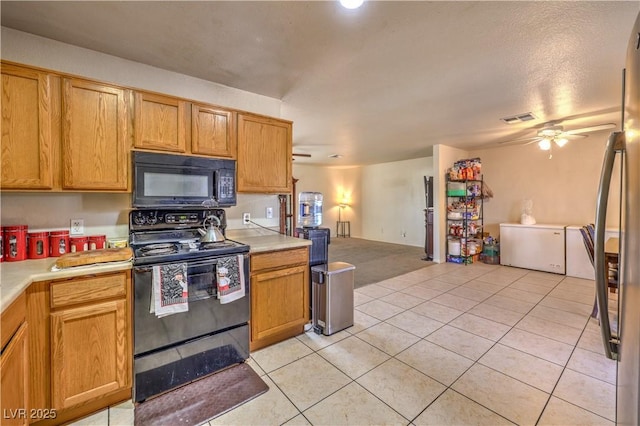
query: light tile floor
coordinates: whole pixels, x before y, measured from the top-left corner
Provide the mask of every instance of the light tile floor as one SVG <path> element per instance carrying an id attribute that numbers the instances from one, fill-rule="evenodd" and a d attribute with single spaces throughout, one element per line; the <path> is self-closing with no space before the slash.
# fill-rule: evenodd
<path id="1" fill-rule="evenodd" d="M 211 421 L 208 425 L 368 425 L 372 424 L 425 425 L 614 425 L 615 419 L 616 363 L 604 357 L 597 320 L 589 319 L 594 295 L 593 281 L 513 268 L 480 264 L 466 265 L 438 264 L 355 290 L 354 326 L 330 336 L 321 336 L 310 332 L 252 353 L 249 363 L 270 387 L 268 392 Z M 133 425 L 133 404 L 127 402 L 80 421 L 75 425 Z M 611 293 L 610 304 L 613 309 L 618 301 Z"/>

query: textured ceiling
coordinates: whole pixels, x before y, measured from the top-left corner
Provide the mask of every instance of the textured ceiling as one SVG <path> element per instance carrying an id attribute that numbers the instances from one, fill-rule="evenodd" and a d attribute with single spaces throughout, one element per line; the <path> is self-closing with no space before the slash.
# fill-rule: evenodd
<path id="1" fill-rule="evenodd" d="M 630 31 L 640 7 L 639 1 L 574 2 L 481 2 L 368 1 L 356 11 L 343 10 L 336 1 L 123 2 L 1 1 L 1 21 L 3 26 L 283 100 L 282 117 L 294 121 L 294 152 L 312 154 L 311 158 L 297 157 L 296 162 L 339 165 L 368 164 L 429 156 L 435 143 L 462 148 L 482 147 L 531 136 L 547 121 L 557 120 L 568 129 L 610 122 L 620 123 L 621 72 Z M 515 125 L 504 124 L 499 118 L 531 111 L 538 119 Z M 335 152 L 344 156 L 338 160 L 327 157 Z"/>

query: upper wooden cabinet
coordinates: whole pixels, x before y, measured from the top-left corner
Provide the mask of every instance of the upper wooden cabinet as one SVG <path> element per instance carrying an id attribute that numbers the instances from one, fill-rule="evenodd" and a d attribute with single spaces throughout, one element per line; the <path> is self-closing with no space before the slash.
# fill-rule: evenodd
<path id="1" fill-rule="evenodd" d="M 131 190 L 130 149 L 158 151 L 237 159 L 237 191 L 251 193 L 290 193 L 292 184 L 292 122 L 248 113 L 170 96 L 120 87 L 2 61 L 2 141 L 0 165 L 0 189 L 15 191 L 25 190 L 54 191 L 93 191 L 126 192 Z"/>
<path id="2" fill-rule="evenodd" d="M 63 82 L 63 116 L 62 137 L 63 189 L 69 189 L 125 191 L 128 189 L 129 151 L 128 137 L 129 133 L 129 121 L 128 90 L 78 79 L 65 78 Z"/>
<path id="3" fill-rule="evenodd" d="M 243 192 L 286 193 L 291 191 L 292 175 L 292 122 L 248 114 L 238 113 L 238 191 Z"/>
<path id="4" fill-rule="evenodd" d="M 142 92 L 135 92 L 135 133 L 134 146 L 138 148 L 177 152 L 186 153 L 186 129 L 187 117 L 185 117 L 187 103 L 177 98 Z"/>
<path id="5" fill-rule="evenodd" d="M 236 145 L 235 118 L 236 114 L 231 111 L 197 104 L 192 104 L 192 115 L 191 150 L 193 154 L 207 155 L 223 157 L 235 158 L 237 150 Z"/>
<path id="6" fill-rule="evenodd" d="M 2 102 L 1 189 L 51 189 L 54 183 L 53 162 L 52 118 L 53 112 L 51 84 L 50 76 L 46 73 L 3 63 L 2 68 Z"/>
<path id="7" fill-rule="evenodd" d="M 235 113 L 230 110 L 205 104 L 193 103 L 174 97 L 142 92 L 135 92 L 135 132 L 134 147 L 140 149 L 231 158 L 236 158 Z"/>

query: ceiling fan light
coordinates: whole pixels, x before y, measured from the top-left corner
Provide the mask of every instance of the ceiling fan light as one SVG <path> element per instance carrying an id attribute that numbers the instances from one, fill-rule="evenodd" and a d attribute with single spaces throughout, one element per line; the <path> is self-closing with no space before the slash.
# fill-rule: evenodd
<path id="1" fill-rule="evenodd" d="M 558 138 L 560 139 L 556 139 L 555 142 L 559 147 L 563 147 L 568 141 L 568 139 L 564 138 Z"/>
<path id="2" fill-rule="evenodd" d="M 549 150 L 551 147 L 551 141 L 548 139 L 543 139 L 538 142 L 538 145 L 541 150 Z"/>

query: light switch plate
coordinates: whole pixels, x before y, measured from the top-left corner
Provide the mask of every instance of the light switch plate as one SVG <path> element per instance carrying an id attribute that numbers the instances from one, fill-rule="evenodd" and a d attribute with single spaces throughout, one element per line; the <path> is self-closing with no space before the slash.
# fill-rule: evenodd
<path id="1" fill-rule="evenodd" d="M 266 218 L 268 219 L 272 219 L 273 217 L 273 208 L 271 207 L 266 207 Z"/>

